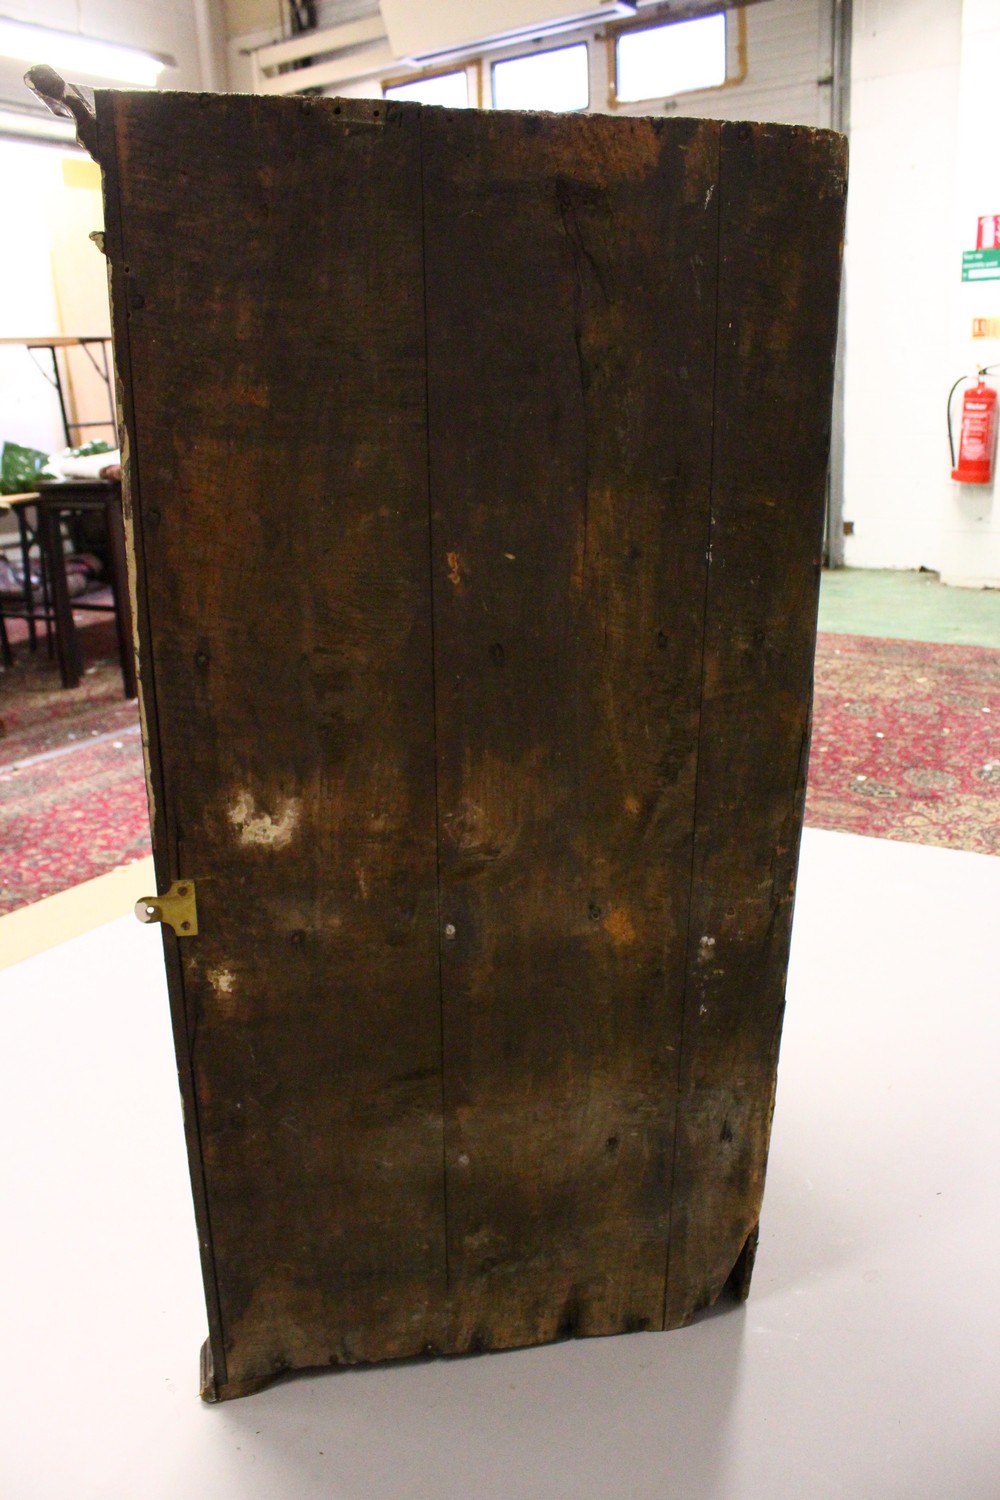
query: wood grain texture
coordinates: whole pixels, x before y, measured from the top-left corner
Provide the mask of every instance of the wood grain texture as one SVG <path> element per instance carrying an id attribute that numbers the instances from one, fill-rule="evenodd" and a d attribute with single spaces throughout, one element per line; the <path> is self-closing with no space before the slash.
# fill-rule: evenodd
<path id="1" fill-rule="evenodd" d="M 176 864 L 168 839 L 167 800 L 159 738 L 159 711 L 152 671 L 152 636 L 146 568 L 145 539 L 141 520 L 139 467 L 133 447 L 136 425 L 129 314 L 128 273 L 123 241 L 121 174 L 129 169 L 119 159 L 113 95 L 107 91 L 99 92 L 93 129 L 102 173 L 105 224 L 104 241 L 110 293 L 117 426 L 122 460 L 122 503 L 146 783 L 157 891 L 168 890 Z M 225 1357 L 219 1305 L 217 1266 L 213 1248 L 201 1143 L 200 1122 L 192 1054 L 188 1044 L 189 1026 L 178 943 L 171 929 L 162 927 L 162 940 L 185 1137 L 209 1329 L 201 1360 L 216 1371 L 220 1382 L 225 1382 Z M 210 1389 L 202 1382 L 203 1393 L 210 1397 L 217 1388 L 214 1378 Z M 173 706 L 164 702 L 163 713 L 169 716 Z"/>
<path id="2" fill-rule="evenodd" d="M 441 111 L 423 118 L 441 909 L 454 934 L 442 945 L 450 1266 L 454 1301 L 451 1347 L 495 1347 L 662 1324 L 694 796 L 711 462 L 712 370 L 715 338 L 718 126 L 483 114 L 461 123 Z"/>
<path id="3" fill-rule="evenodd" d="M 835 135 L 800 128 L 726 124 L 721 128 L 719 295 L 711 531 L 690 930 L 666 1322 L 672 1327 L 715 1301 L 757 1227 L 767 1158 L 805 786 L 846 185 L 846 144 Z M 737 1272 L 745 1296 L 749 1276 Z"/>
<path id="4" fill-rule="evenodd" d="M 683 1322 L 731 1283 L 746 1293 L 766 1159 L 802 803 L 843 209 L 843 146 L 829 134 L 775 127 L 445 111 L 358 101 L 98 94 L 98 129 L 105 190 L 158 882 L 196 880 L 200 935 L 165 945 L 210 1323 L 207 1394 L 238 1395 L 285 1369 L 523 1344 Z"/>
<path id="5" fill-rule="evenodd" d="M 411 1354 L 425 1347 L 428 1308 L 444 1291 L 441 1092 L 418 111 L 404 106 L 333 108 L 175 95 L 115 97 L 138 494 L 149 612 L 148 673 L 156 698 L 170 875 L 196 879 L 201 930 L 198 941 L 177 943 L 219 1295 L 226 1384 L 294 1366 Z"/>

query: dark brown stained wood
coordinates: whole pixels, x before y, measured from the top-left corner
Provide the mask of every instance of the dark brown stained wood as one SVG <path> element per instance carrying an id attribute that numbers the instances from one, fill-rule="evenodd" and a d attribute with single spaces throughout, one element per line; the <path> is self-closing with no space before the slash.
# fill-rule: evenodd
<path id="1" fill-rule="evenodd" d="M 197 881 L 200 935 L 176 946 L 206 1190 L 203 1223 L 217 1271 L 220 1325 L 213 1348 L 216 1381 L 231 1388 L 286 1367 L 410 1354 L 427 1344 L 426 1320 L 445 1292 L 432 683 L 418 110 L 372 104 L 316 109 L 305 102 L 121 95 L 99 98 L 105 130 L 114 128 L 131 389 L 134 524 L 141 533 L 148 632 L 143 671 L 158 708 L 155 756 L 164 789 L 160 879 L 186 876 Z"/>
<path id="2" fill-rule="evenodd" d="M 690 871 L 708 524 L 716 286 L 718 125 L 711 123 L 477 114 L 457 128 L 452 114 L 426 112 L 423 123 L 438 779 L 449 1253 L 454 1306 L 451 1346 L 485 1348 L 662 1325 Z"/>
<path id="3" fill-rule="evenodd" d="M 499 1347 L 682 1323 L 729 1285 L 746 1295 L 763 1186 L 802 807 L 843 211 L 844 144 L 826 132 L 693 121 L 516 115 L 354 101 L 98 93 L 96 138 L 103 169 L 157 883 L 196 882 L 199 935 L 164 942 L 209 1318 L 208 1396 L 238 1396 L 283 1369 Z"/>
<path id="4" fill-rule="evenodd" d="M 146 584 L 144 540 L 138 504 L 139 482 L 138 465 L 132 452 L 135 423 L 128 316 L 128 277 L 122 243 L 120 178 L 114 112 L 106 95 L 93 121 L 77 127 L 81 144 L 90 136 L 97 144 L 90 147 L 102 168 L 105 228 L 103 246 L 107 259 L 113 340 L 116 413 L 122 460 L 123 527 L 125 535 L 147 791 L 157 891 L 168 890 L 177 861 L 168 848 L 165 788 L 158 733 L 159 712 L 151 668 L 151 631 Z M 202 1349 L 202 1390 L 205 1395 L 215 1388 L 214 1369 L 225 1376 L 216 1268 L 207 1205 L 196 1094 L 178 944 L 167 928 L 163 928 L 163 948 L 185 1136 L 210 1334 Z M 60 99 L 64 91 L 57 82 L 54 98 Z"/>
<path id="5" fill-rule="evenodd" d="M 667 1325 L 676 1325 L 715 1301 L 757 1226 L 767 1156 L 805 784 L 846 182 L 846 143 L 828 133 L 795 128 L 724 124 L 720 169 L 719 300 L 711 538 L 687 986 L 667 1306 Z"/>

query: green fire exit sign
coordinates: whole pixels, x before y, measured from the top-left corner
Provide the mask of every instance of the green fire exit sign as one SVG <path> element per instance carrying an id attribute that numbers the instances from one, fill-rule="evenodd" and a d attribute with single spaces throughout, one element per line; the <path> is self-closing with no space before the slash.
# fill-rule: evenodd
<path id="1" fill-rule="evenodd" d="M 1000 248 L 962 251 L 962 281 L 973 281 L 1000 279 Z"/>

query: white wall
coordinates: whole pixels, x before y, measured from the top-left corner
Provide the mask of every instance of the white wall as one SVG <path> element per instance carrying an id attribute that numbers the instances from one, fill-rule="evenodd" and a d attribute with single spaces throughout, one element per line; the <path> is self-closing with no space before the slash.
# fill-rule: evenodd
<path id="1" fill-rule="evenodd" d="M 0 142 L 0 177 L 7 202 L 40 204 L 41 211 L 23 217 L 17 232 L 0 234 L 0 337 L 19 337 L 29 333 L 51 332 L 59 326 L 51 267 L 48 222 L 45 206 L 61 187 L 62 153 L 52 148 Z M 7 440 L 47 451 L 63 444 L 57 397 L 23 348 L 0 347 L 0 443 Z"/>
<path id="2" fill-rule="evenodd" d="M 1000 133 L 997 122 L 998 79 L 1000 75 L 1000 0 L 964 0 L 958 147 L 956 160 L 952 282 L 953 336 L 952 366 L 957 374 L 983 366 L 1000 365 L 1000 340 L 972 340 L 972 319 L 1000 318 L 1000 280 L 961 284 L 957 278 L 961 250 L 974 248 L 978 216 L 1000 213 Z M 948 482 L 942 485 L 942 536 L 941 573 L 945 582 L 974 587 L 1000 587 L 1000 501 L 996 486 L 964 485 Z M 957 444 L 961 407 L 956 396 L 955 423 Z M 1000 384 L 1000 370 L 991 383 Z"/>
<path id="3" fill-rule="evenodd" d="M 0 140 L 0 174 L 6 204 L 20 206 L 17 230 L 0 236 L 0 335 L 14 338 L 65 332 L 101 332 L 90 316 L 87 328 L 69 327 L 61 316 L 52 276 L 52 249 L 59 236 L 50 226 L 58 219 L 60 200 L 69 205 L 63 178 L 64 153 L 57 148 Z M 161 74 L 161 88 L 200 88 L 202 76 L 194 0 L 37 0 L 4 0 L 3 13 L 16 19 L 172 54 L 179 65 Z M 51 451 L 64 445 L 55 396 L 22 349 L 0 348 L 0 442 L 7 439 Z M 0 77 L 0 94 L 21 105 L 32 101 L 21 80 L 26 65 L 9 62 Z M 83 236 L 80 254 L 99 256 Z M 74 316 L 67 306 L 66 320 Z"/>
<path id="4" fill-rule="evenodd" d="M 847 292 L 845 395 L 845 520 L 854 523 L 854 535 L 845 538 L 845 560 L 850 567 L 940 568 L 943 494 L 950 471 L 943 415 L 947 390 L 962 367 L 954 368 L 952 298 L 959 273 L 953 223 L 960 80 L 962 0 L 855 0 L 851 81 L 851 153 L 846 262 Z"/>

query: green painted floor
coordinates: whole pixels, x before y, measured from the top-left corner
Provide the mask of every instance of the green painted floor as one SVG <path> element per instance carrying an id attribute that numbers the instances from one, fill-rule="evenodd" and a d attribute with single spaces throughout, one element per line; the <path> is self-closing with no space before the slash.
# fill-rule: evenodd
<path id="1" fill-rule="evenodd" d="M 942 585 L 936 573 L 866 569 L 825 570 L 822 576 L 818 627 L 820 631 L 878 637 L 985 646 L 1000 649 L 1000 590 L 973 590 Z"/>

